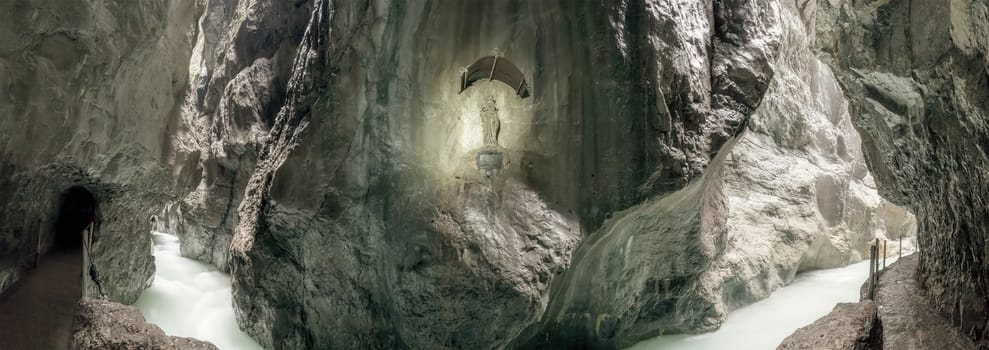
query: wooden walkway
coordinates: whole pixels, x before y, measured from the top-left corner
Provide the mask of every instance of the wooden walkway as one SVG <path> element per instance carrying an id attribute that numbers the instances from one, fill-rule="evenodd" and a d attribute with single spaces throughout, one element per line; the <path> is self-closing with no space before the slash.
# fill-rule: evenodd
<path id="1" fill-rule="evenodd" d="M 55 350 L 68 349 L 75 305 L 81 298 L 82 249 L 78 248 L 73 250 L 54 251 L 43 257 L 36 268 L 28 272 L 0 297 L 0 349 L 34 350 L 32 349 Z"/>

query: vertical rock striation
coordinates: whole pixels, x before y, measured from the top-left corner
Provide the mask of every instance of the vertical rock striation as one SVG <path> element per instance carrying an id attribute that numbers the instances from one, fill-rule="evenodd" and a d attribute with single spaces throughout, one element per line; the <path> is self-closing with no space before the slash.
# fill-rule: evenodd
<path id="1" fill-rule="evenodd" d="M 559 346 L 621 347 L 656 334 L 713 330 L 729 310 L 765 297 L 801 270 L 837 266 L 862 258 L 871 239 L 910 236 L 916 224 L 910 214 L 878 197 L 864 161 L 881 165 L 875 179 L 885 191 L 936 172 L 919 164 L 921 156 L 891 150 L 886 127 L 905 132 L 902 121 L 924 115 L 926 78 L 889 76 L 874 63 L 890 50 L 852 60 L 845 45 L 861 35 L 898 51 L 899 43 L 861 28 L 901 28 L 897 22 L 881 15 L 854 28 L 844 21 L 870 9 L 902 10 L 895 0 L 863 9 L 831 0 L 815 15 L 817 1 L 744 0 L 624 1 L 297 1 L 267 0 L 146 2 L 128 7 L 113 1 L 22 1 L 0 6 L 0 54 L 0 244 L 2 266 L 15 266 L 51 226 L 59 190 L 82 183 L 98 198 L 102 221 L 94 257 L 114 300 L 132 301 L 151 276 L 149 217 L 180 235 L 184 254 L 230 270 L 239 324 L 268 348 L 489 348 Z M 525 100 L 502 82 L 483 80 L 460 92 L 460 68 L 494 52 L 520 69 L 532 90 Z M 930 99 L 931 107 L 984 111 L 975 94 L 985 88 L 984 68 L 951 62 L 942 72 L 968 67 L 971 80 L 938 80 L 937 89 L 965 92 L 955 99 Z M 973 62 L 984 47 L 977 11 L 951 11 L 974 14 L 951 28 L 957 56 Z M 936 229 L 963 206 L 978 207 L 975 196 L 939 212 L 919 205 L 959 191 L 898 193 L 898 201 L 940 219 L 921 224 Z M 853 112 L 886 107 L 882 124 L 860 117 L 866 145 L 861 149 L 837 80 L 869 99 L 852 101 Z M 958 318 L 970 324 L 979 311 L 972 295 L 946 293 L 937 300 L 962 300 Z M 828 42 L 835 76 L 810 53 L 814 43 Z M 933 273 L 954 268 L 934 258 L 927 268 L 931 287 L 949 286 Z M 947 65 L 927 56 L 939 51 L 916 47 L 912 64 Z M 974 179 L 944 178 L 942 190 L 960 189 Z M 978 177 L 977 173 L 962 157 L 942 159 Z M 932 125 L 951 132 L 968 129 L 949 123 Z M 927 253 L 947 256 L 948 244 Z M 951 237 L 979 242 L 976 234 Z"/>
<path id="2" fill-rule="evenodd" d="M 241 324 L 268 347 L 471 347 L 535 346 L 543 339 L 614 347 L 660 333 L 705 331 L 717 327 L 728 310 L 764 297 L 792 279 L 797 270 L 841 265 L 861 258 L 872 237 L 911 235 L 911 215 L 877 198 L 835 82 L 810 54 L 813 7 L 773 1 L 691 1 L 672 4 L 637 1 L 600 3 L 318 2 L 298 6 L 246 0 L 235 5 L 207 5 L 192 61 L 192 79 L 184 111 L 176 178 L 189 192 L 171 215 L 184 231 L 185 253 L 231 267 Z M 459 94 L 459 69 L 494 49 L 521 69 L 533 87 L 533 96 L 523 101 L 501 83 L 481 83 Z M 479 149 L 494 146 L 504 159 L 502 173 L 489 179 L 473 167 Z M 498 136 L 486 146 L 480 114 L 491 99 L 501 121 Z M 256 38 L 271 38 L 279 50 L 252 50 Z M 226 233 L 236 226 L 228 253 Z M 751 115 L 748 131 L 733 141 Z"/>
<path id="3" fill-rule="evenodd" d="M 711 155 L 736 132 L 768 86 L 777 35 L 773 2 L 752 2 L 758 20 L 714 30 L 715 15 L 708 1 L 663 5 L 638 1 L 625 3 L 494 3 L 316 2 L 285 89 L 286 97 L 260 152 L 240 207 L 231 263 L 240 321 L 264 344 L 275 347 L 439 347 L 494 348 L 506 346 L 539 318 L 549 302 L 549 287 L 568 266 L 579 241 L 614 213 L 651 197 L 679 189 L 701 174 Z M 457 94 L 458 69 L 496 47 L 532 78 L 533 99 L 519 101 L 511 90 L 492 83 Z M 494 98 L 503 121 L 500 136 L 506 167 L 500 178 L 485 180 L 472 167 L 473 151 L 483 144 L 478 114 L 482 102 Z M 718 22 L 747 16 L 719 5 Z M 667 49 L 686 53 L 685 60 L 663 54 Z M 577 15 L 600 12 L 608 16 Z"/>
<path id="4" fill-rule="evenodd" d="M 183 255 L 212 263 L 222 270 L 227 270 L 232 233 L 238 222 L 237 209 L 257 161 L 257 153 L 263 146 L 277 110 L 284 103 L 286 83 L 292 71 L 292 63 L 309 11 L 309 5 L 303 2 L 269 0 L 251 1 L 226 1 L 204 0 L 193 51 L 183 62 L 188 62 L 189 79 L 174 136 L 169 142 L 175 151 L 171 161 L 174 189 L 182 197 L 163 211 L 162 216 L 177 232 L 182 241 Z"/>
<path id="5" fill-rule="evenodd" d="M 882 195 L 915 211 L 918 217 L 920 254 L 919 277 L 932 303 L 964 332 L 984 346 L 988 338 L 986 325 L 989 312 L 986 251 L 985 199 L 987 156 L 986 142 L 989 113 L 989 40 L 989 1 L 918 1 L 900 0 L 869 3 L 846 1 L 822 1 L 817 21 L 819 35 L 817 41 L 822 57 L 833 67 L 849 98 L 855 123 L 861 134 L 864 153 Z"/>
<path id="6" fill-rule="evenodd" d="M 775 72 L 759 104 L 752 111 L 744 132 L 724 146 L 697 182 L 670 195 L 652 199 L 619 213 L 584 241 L 574 257 L 574 264 L 554 287 L 549 310 L 527 345 L 531 347 L 592 345 L 599 347 L 627 346 L 645 337 L 673 333 L 708 331 L 718 327 L 728 311 L 768 296 L 772 291 L 792 281 L 799 270 L 841 266 L 867 257 L 872 239 L 907 237 L 907 250 L 911 251 L 915 222 L 911 214 L 881 199 L 869 174 L 839 86 L 827 66 L 820 64 L 812 52 L 814 7 L 813 2 L 781 3 L 773 12 L 780 24 L 779 56 L 767 65 Z"/>

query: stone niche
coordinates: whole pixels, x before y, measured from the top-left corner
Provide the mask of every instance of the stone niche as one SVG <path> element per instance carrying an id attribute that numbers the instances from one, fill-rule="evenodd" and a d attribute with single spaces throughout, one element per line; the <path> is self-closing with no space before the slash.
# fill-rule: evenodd
<path id="1" fill-rule="evenodd" d="M 417 163 L 426 165 L 433 170 L 441 183 L 455 179 L 454 183 L 488 181 L 495 177 L 520 177 L 519 168 L 510 168 L 527 155 L 540 155 L 549 148 L 532 139 L 534 112 L 534 100 L 524 74 L 514 63 L 499 55 L 483 57 L 468 68 L 462 68 L 457 78 L 461 83 L 456 86 L 443 84 L 438 95 L 427 94 L 426 100 L 432 100 L 440 103 L 427 104 L 423 110 L 424 122 L 416 127 L 420 130 L 412 134 L 424 136 L 413 140 Z M 493 57 L 498 59 L 497 69 L 493 69 L 490 64 Z M 458 85 L 461 90 L 454 90 Z"/>
<path id="2" fill-rule="evenodd" d="M 500 131 L 500 121 L 496 101 L 492 98 L 487 98 L 481 108 L 480 119 L 484 145 L 481 149 L 477 151 L 476 162 L 478 171 L 485 177 L 491 177 L 497 175 L 501 172 L 503 165 L 503 153 L 499 148 L 498 138 Z"/>

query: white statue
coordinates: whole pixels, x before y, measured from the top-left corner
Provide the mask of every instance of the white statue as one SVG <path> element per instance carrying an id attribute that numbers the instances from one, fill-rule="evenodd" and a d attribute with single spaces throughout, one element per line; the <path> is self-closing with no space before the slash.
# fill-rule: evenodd
<path id="1" fill-rule="evenodd" d="M 498 147 L 498 137 L 500 130 L 500 121 L 498 117 L 498 110 L 496 107 L 496 100 L 489 98 L 481 108 L 481 120 L 485 146 L 491 146 Z"/>

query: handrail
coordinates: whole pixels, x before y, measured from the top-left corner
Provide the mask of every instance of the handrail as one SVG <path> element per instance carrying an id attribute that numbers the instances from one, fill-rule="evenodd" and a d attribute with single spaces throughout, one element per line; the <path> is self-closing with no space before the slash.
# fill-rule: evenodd
<path id="1" fill-rule="evenodd" d="M 887 240 L 876 238 L 873 245 L 870 246 L 870 265 L 869 288 L 868 299 L 874 299 L 876 286 L 878 283 L 879 273 L 881 270 L 885 270 L 886 266 L 887 244 Z M 879 266 L 879 251 L 880 241 L 882 244 L 882 267 Z"/>

